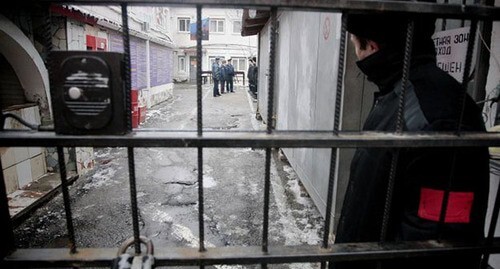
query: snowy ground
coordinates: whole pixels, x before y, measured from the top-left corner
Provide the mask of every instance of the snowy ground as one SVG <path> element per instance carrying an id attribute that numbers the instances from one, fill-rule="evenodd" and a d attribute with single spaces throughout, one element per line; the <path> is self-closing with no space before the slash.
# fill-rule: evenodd
<path id="1" fill-rule="evenodd" d="M 197 150 L 192 148 L 137 148 L 135 152 L 135 169 L 137 180 L 140 233 L 152 239 L 155 247 L 198 247 L 198 217 Z M 239 148 L 212 148 L 203 150 L 203 178 L 205 214 L 205 247 L 238 246 L 257 246 L 261 244 L 262 232 L 264 170 L 265 151 L 261 149 Z M 128 175 L 127 150 L 122 148 L 95 148 L 96 169 L 80 179 L 71 187 L 72 207 L 78 247 L 116 247 L 132 235 Z M 319 245 L 322 237 L 323 219 L 302 187 L 293 169 L 286 163 L 279 160 L 274 151 L 271 169 L 271 191 L 269 245 Z M 204 128 L 216 130 L 252 130 L 264 128 L 261 122 L 255 120 L 255 104 L 244 88 L 236 88 L 236 92 L 213 98 L 209 86 L 203 88 Z M 16 230 L 19 247 L 61 247 L 67 244 L 62 197 L 57 197 Z M 163 128 L 175 130 L 192 130 L 196 128 L 196 86 L 177 86 L 174 90 L 174 98 L 148 111 L 147 122 L 142 128 Z M 289 265 L 270 265 L 269 268 L 319 268 L 319 264 L 293 264 Z M 218 268 L 259 268 L 259 265 L 240 266 L 214 266 Z"/>

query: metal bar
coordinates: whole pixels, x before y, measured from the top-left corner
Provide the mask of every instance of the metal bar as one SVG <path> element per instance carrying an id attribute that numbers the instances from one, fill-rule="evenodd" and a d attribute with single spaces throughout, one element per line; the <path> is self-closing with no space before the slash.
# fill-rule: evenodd
<path id="1" fill-rule="evenodd" d="M 268 251 L 268 241 L 269 219 L 269 209 L 270 187 L 270 174 L 271 152 L 271 148 L 266 148 L 265 165 L 265 170 L 264 193 L 264 202 L 263 225 L 262 248 L 263 253 Z"/>
<path id="2" fill-rule="evenodd" d="M 269 66 L 268 85 L 267 120 L 267 128 L 266 130 L 268 134 L 272 133 L 274 123 L 273 122 L 274 105 L 274 101 L 275 69 L 276 51 L 277 21 L 277 10 L 274 6 L 271 10 L 270 19 L 271 20 L 270 31 Z"/>
<path id="3" fill-rule="evenodd" d="M 337 261 L 373 260 L 420 257 L 442 255 L 459 255 L 468 253 L 500 253 L 500 238 L 495 238 L 491 246 L 480 245 L 470 245 L 450 242 L 424 241 L 412 241 L 396 243 L 388 243 L 383 246 L 375 242 L 365 243 L 356 243 L 336 244 L 327 249 L 322 248 L 318 245 L 292 246 L 270 246 L 268 252 L 263 252 L 261 248 L 257 246 L 241 247 L 229 247 L 207 248 L 206 252 L 201 253 L 195 248 L 185 248 L 159 247 L 155 248 L 155 266 L 186 266 L 190 265 L 241 264 L 278 263 L 294 263 L 317 262 L 332 260 Z M 66 249 L 49 248 L 45 249 L 19 249 L 0 262 L 1 268 L 16 268 L 32 266 L 37 268 L 77 266 L 97 267 L 110 266 L 112 260 L 116 258 L 117 248 L 80 248 L 78 252 L 73 254 L 68 253 Z"/>
<path id="4" fill-rule="evenodd" d="M 409 75 L 411 62 L 414 28 L 414 21 L 410 20 L 407 26 L 403 64 L 402 82 L 398 105 L 396 127 L 395 133 L 402 134 L 405 123 L 404 118 L 406 94 L 407 88 L 409 84 Z M 391 217 L 392 203 L 397 167 L 400 154 L 400 147 L 394 150 L 392 157 L 390 169 L 383 214 L 382 225 L 379 242 L 382 243 L 386 243 L 389 221 Z"/>
<path id="5" fill-rule="evenodd" d="M 123 27 L 122 32 L 123 38 L 124 52 L 123 77 L 124 75 L 125 96 L 126 102 L 125 107 L 126 109 L 125 114 L 127 126 L 127 130 L 131 131 L 132 129 L 131 101 L 131 69 L 130 46 L 130 36 L 128 22 L 128 17 L 127 4 L 122 2 L 121 7 L 122 25 Z"/>
<path id="6" fill-rule="evenodd" d="M 130 39 L 128 21 L 128 12 L 127 3 L 121 3 L 122 20 L 123 30 L 122 29 L 124 48 L 124 76 L 126 103 L 126 110 L 127 128 L 130 132 L 132 129 L 131 104 L 131 69 L 130 46 Z M 139 224 L 137 202 L 137 196 L 135 172 L 134 151 L 133 147 L 127 147 L 128 158 L 129 178 L 131 204 L 133 228 L 134 248 L 136 254 L 141 254 L 140 243 L 140 239 Z"/>
<path id="7" fill-rule="evenodd" d="M 7 191 L 4 179 L 4 175 L 2 165 L 0 161 L 0 171 L 2 171 L 0 174 L 0 221 L 2 224 L 3 228 L 1 231 L 2 244 L 0 244 L 0 259 L 6 256 L 15 250 L 15 241 L 12 222 L 9 210 L 9 206 L 8 202 Z"/>
<path id="8" fill-rule="evenodd" d="M 476 102 L 486 99 L 486 89 L 485 91 L 488 76 L 489 68 L 489 60 L 491 56 L 490 52 L 492 31 L 493 29 L 491 20 L 486 20 L 481 23 L 479 30 L 479 34 L 480 40 L 478 46 L 478 57 L 476 61 L 475 72 L 473 98 Z M 494 0 L 487 0 L 483 2 L 485 5 L 494 6 Z M 484 103 L 479 103 L 478 105 L 482 111 Z"/>
<path id="9" fill-rule="evenodd" d="M 196 48 L 197 56 L 197 65 L 196 69 L 197 73 L 197 127 L 198 135 L 201 136 L 203 131 L 202 111 L 202 6 L 197 4 L 197 11 L 196 34 L 196 38 L 197 44 Z"/>
<path id="10" fill-rule="evenodd" d="M 276 46 L 277 24 L 277 10 L 274 6 L 271 10 L 270 21 L 271 19 L 270 32 L 270 40 L 269 63 L 268 91 L 267 114 L 267 122 L 266 134 L 272 134 L 274 126 L 273 118 L 274 108 L 274 94 L 275 72 Z M 262 251 L 266 253 L 268 249 L 269 220 L 270 180 L 271 152 L 271 148 L 266 148 L 265 163 L 264 193 L 263 225 L 262 244 Z M 261 263 L 261 269 L 267 269 L 267 263 Z"/>
<path id="11" fill-rule="evenodd" d="M 337 77 L 336 94 L 335 99 L 333 133 L 338 134 L 340 124 L 341 104 L 345 59 L 347 28 L 347 23 L 348 15 L 344 13 L 341 20 L 341 33 L 339 45 L 339 53 Z M 332 209 L 333 205 L 333 195 L 334 183 L 336 172 L 336 168 L 338 148 L 332 148 L 331 157 L 327 197 L 323 241 L 322 248 L 328 248 L 328 243 L 330 231 Z"/>
<path id="12" fill-rule="evenodd" d="M 197 30 L 196 39 L 197 37 L 197 134 L 200 138 L 203 133 L 202 114 L 203 110 L 202 109 L 202 67 L 201 69 L 202 61 L 202 6 L 197 4 L 197 20 L 196 24 Z M 203 252 L 206 250 L 205 247 L 204 216 L 204 201 L 203 178 L 203 147 L 199 146 L 198 149 L 198 207 L 199 237 L 199 252 Z M 199 268 L 204 268 L 201 264 Z"/>
<path id="13" fill-rule="evenodd" d="M 136 184 L 135 167 L 134 148 L 128 147 L 128 157 L 129 179 L 131 204 L 133 229 L 134 244 L 135 254 L 141 254 L 140 243 L 139 219 L 138 213 L 137 196 Z"/>
<path id="14" fill-rule="evenodd" d="M 461 27 L 464 27 L 465 25 L 465 20 L 462 19 L 461 22 Z M 466 5 L 467 0 L 466 2 L 466 0 L 462 0 L 462 5 Z"/>
<path id="15" fill-rule="evenodd" d="M 466 91 L 468 84 L 470 80 L 470 73 L 472 60 L 475 44 L 476 35 L 477 27 L 477 20 L 471 21 L 469 34 L 469 38 L 466 55 L 464 71 L 462 79 L 462 84 L 464 91 L 462 95 L 461 94 L 461 99 L 459 103 L 461 107 L 460 108 L 460 112 L 459 119 L 457 123 L 456 130 L 457 135 L 460 135 L 462 122 L 464 117 L 466 102 L 467 91 Z"/>
<path id="16" fill-rule="evenodd" d="M 441 31 L 445 31 L 447 26 L 447 21 L 444 17 L 442 20 Z M 449 0 L 444 0 L 444 4 L 448 4 L 449 2 Z"/>
<path id="17" fill-rule="evenodd" d="M 448 132 L 405 133 L 401 134 L 382 132 L 340 132 L 336 135 L 330 132 L 284 131 L 275 131 L 271 134 L 260 132 L 204 132 L 203 137 L 198 137 L 197 132 L 135 132 L 125 135 L 91 135 L 87 136 L 57 135 L 53 133 L 0 131 L 0 147 L 37 147 L 58 146 L 71 147 L 75 146 L 82 147 L 164 147 L 168 148 L 179 147 L 216 147 L 220 148 L 235 147 L 245 147 L 264 148 L 268 147 L 313 148 L 326 148 L 387 147 L 391 148 L 404 147 L 416 148 L 425 147 L 500 147 L 500 133 L 474 132 L 467 133 L 463 132 L 459 136 L 454 133 Z"/>
<path id="18" fill-rule="evenodd" d="M 181 2 L 177 0 L 109 0 L 105 1 L 97 0 L 41 0 L 36 1 L 32 0 L 20 0 L 25 3 L 44 2 L 75 4 L 100 5 L 120 4 L 125 3 L 133 5 L 177 5 L 187 6 L 202 5 L 212 7 L 262 8 L 273 8 L 328 12 L 349 12 L 366 13 L 375 11 L 382 12 L 402 12 L 417 15 L 432 15 L 438 17 L 456 18 L 471 19 L 471 18 L 484 19 L 488 18 L 496 20 L 500 20 L 500 8 L 496 7 L 488 7 L 477 5 L 443 4 L 409 1 L 411 2 L 397 1 L 386 1 L 352 0 L 348 1 L 340 0 L 333 1 L 329 0 L 303 1 L 304 0 L 242 0 L 238 1 L 228 0 L 185 0 Z"/>
<path id="19" fill-rule="evenodd" d="M 467 91 L 466 91 L 469 78 L 470 68 L 472 60 L 472 56 L 475 43 L 475 38 L 477 26 L 477 21 L 472 21 L 471 24 L 469 34 L 469 40 L 467 48 L 463 78 L 462 77 L 463 94 L 460 95 L 459 105 L 460 105 L 459 109 L 460 113 L 456 126 L 456 134 L 460 135 L 461 131 L 462 123 L 464 117 L 466 100 Z M 453 151 L 451 167 L 450 168 L 450 173 L 444 193 L 443 198 L 441 205 L 440 211 L 438 231 L 440 240 L 444 237 L 443 231 L 445 223 L 445 218 L 447 213 L 448 207 L 449 197 L 451 189 L 455 175 L 457 156 L 458 152 L 455 148 Z"/>
<path id="20" fill-rule="evenodd" d="M 70 252 L 73 254 L 77 252 L 76 248 L 75 235 L 71 208 L 70 197 L 68 187 L 67 175 L 66 170 L 65 160 L 63 147 L 58 146 L 57 149 L 58 160 L 60 175 L 63 199 L 65 211 L 65 215 L 68 233 Z"/>

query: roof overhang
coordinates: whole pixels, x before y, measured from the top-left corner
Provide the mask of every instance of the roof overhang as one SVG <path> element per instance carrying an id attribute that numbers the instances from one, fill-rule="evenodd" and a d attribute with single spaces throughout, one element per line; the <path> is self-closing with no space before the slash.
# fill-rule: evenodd
<path id="1" fill-rule="evenodd" d="M 256 15 L 250 17 L 250 13 L 249 9 L 245 9 L 243 10 L 242 21 L 242 26 L 241 35 L 244 36 L 250 36 L 258 34 L 266 24 L 270 17 L 270 11 L 268 10 L 256 10 L 254 14 Z"/>

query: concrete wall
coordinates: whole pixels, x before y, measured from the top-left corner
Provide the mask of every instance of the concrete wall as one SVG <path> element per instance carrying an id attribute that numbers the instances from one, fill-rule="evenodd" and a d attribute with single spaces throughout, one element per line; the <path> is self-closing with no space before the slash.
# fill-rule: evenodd
<path id="1" fill-rule="evenodd" d="M 339 15 L 331 13 L 295 12 L 284 11 L 279 14 L 279 28 L 276 63 L 277 93 L 276 92 L 277 107 L 275 111 L 277 130 L 333 130 L 333 122 L 336 85 L 339 41 Z M 322 214 L 325 214 L 331 150 L 327 149 L 283 149 L 286 156 Z M 267 83 L 269 44 L 269 22 L 260 34 L 259 84 L 258 95 L 259 111 L 265 121 L 267 117 Z"/>

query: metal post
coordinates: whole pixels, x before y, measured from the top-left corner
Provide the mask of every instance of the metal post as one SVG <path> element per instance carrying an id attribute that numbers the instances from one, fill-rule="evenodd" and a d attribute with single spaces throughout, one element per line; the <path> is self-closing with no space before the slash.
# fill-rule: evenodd
<path id="1" fill-rule="evenodd" d="M 404 117 L 405 99 L 406 91 L 408 86 L 410 66 L 412 50 L 414 26 L 414 21 L 412 18 L 408 23 L 406 34 L 405 52 L 404 53 L 401 92 L 399 98 L 396 127 L 396 133 L 402 134 L 404 124 Z M 386 240 L 391 211 L 393 193 L 395 182 L 396 172 L 400 150 L 399 148 L 394 151 L 392 156 L 391 165 L 388 182 L 383 216 L 382 225 L 379 241 L 384 244 Z"/>
<path id="2" fill-rule="evenodd" d="M 63 147 L 59 146 L 58 145 L 57 149 L 59 169 L 60 171 L 61 185 L 63 197 L 65 211 L 65 215 L 68 232 L 68 235 L 70 243 L 70 253 L 76 253 L 76 246 L 74 228 L 71 208 L 69 191 L 68 188 L 67 174 Z"/>
<path id="3" fill-rule="evenodd" d="M 347 20 L 348 16 L 346 13 L 342 13 L 341 26 L 341 33 L 339 47 L 339 54 L 337 76 L 336 96 L 334 110 L 334 116 L 333 133 L 337 134 L 339 130 L 341 111 L 344 72 L 345 58 L 346 44 L 347 28 Z M 332 148 L 331 155 L 330 168 L 328 186 L 326 208 L 325 215 L 324 230 L 322 248 L 328 248 L 328 244 L 330 232 L 332 210 L 333 204 L 333 196 L 336 171 L 338 148 Z M 321 267 L 322 269 L 326 268 L 326 262 L 322 262 Z"/>
<path id="4" fill-rule="evenodd" d="M 202 116 L 202 76 L 202 30 L 202 6 L 197 4 L 197 21 L 196 25 L 197 29 L 197 94 L 197 132 L 198 136 L 202 136 L 203 129 Z M 206 251 L 204 243 L 204 203 L 203 180 L 203 147 L 199 146 L 198 149 L 198 203 L 199 231 L 199 251 L 202 252 Z M 200 268 L 204 268 L 204 266 L 200 264 Z"/>

